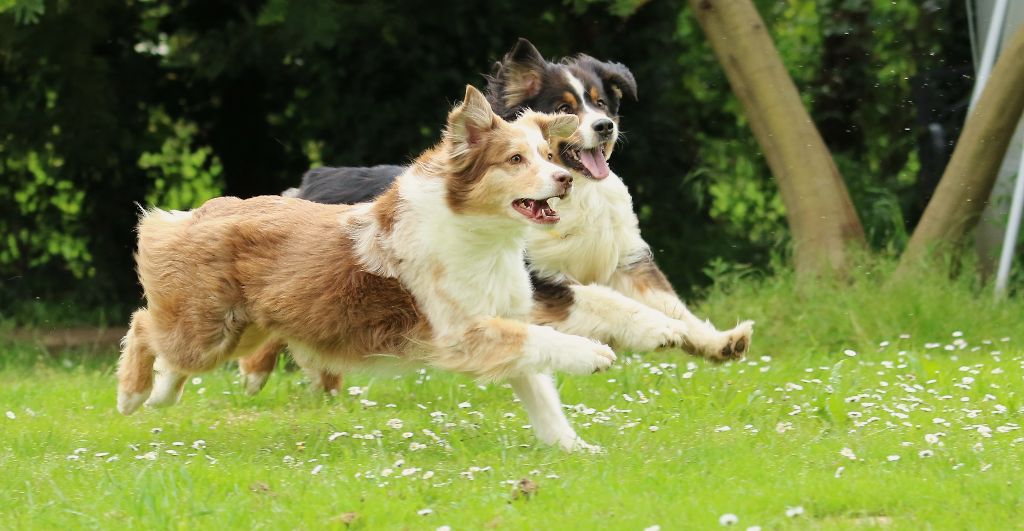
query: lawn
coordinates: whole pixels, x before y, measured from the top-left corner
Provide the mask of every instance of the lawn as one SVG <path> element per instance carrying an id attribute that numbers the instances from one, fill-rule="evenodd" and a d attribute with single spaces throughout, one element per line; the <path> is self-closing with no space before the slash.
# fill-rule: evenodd
<path id="1" fill-rule="evenodd" d="M 278 371 L 260 396 L 246 397 L 229 367 L 192 380 L 179 406 L 122 417 L 115 412 L 114 352 L 44 354 L 30 345 L 6 346 L 0 355 L 0 420 L 0 529 L 63 528 L 350 528 L 469 529 L 704 529 L 732 522 L 740 528 L 1012 528 L 1024 521 L 1024 322 L 1024 305 L 1018 299 L 996 306 L 985 293 L 964 282 L 925 278 L 895 288 L 878 282 L 879 270 L 861 270 L 854 282 L 797 289 L 786 275 L 763 280 L 733 279 L 713 288 L 699 308 L 723 325 L 743 316 L 759 320 L 751 355 L 744 361 L 716 367 L 678 352 L 623 353 L 611 371 L 589 377 L 560 377 L 562 395 L 573 424 L 587 441 L 604 446 L 604 454 L 568 454 L 535 445 L 524 412 L 504 385 L 481 386 L 466 378 L 429 371 L 399 375 L 356 374 L 347 378 L 342 396 L 327 398 L 310 393 L 298 373 Z"/>

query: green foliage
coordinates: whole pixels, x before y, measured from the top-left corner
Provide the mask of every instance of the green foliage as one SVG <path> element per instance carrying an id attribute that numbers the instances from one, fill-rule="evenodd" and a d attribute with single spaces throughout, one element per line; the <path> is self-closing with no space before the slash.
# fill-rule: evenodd
<path id="1" fill-rule="evenodd" d="M 921 200 L 916 142 L 924 132 L 914 129 L 913 79 L 920 71 L 940 68 L 944 62 L 966 62 L 964 41 L 951 40 L 949 27 L 962 15 L 951 2 L 927 3 L 856 0 L 821 0 L 789 2 L 757 2 L 776 46 L 843 175 L 872 244 L 878 248 L 901 248 L 907 237 L 907 226 L 916 221 L 912 206 Z M 776 247 L 788 232 L 778 191 L 734 95 L 722 89 L 728 86 L 720 66 L 708 61 L 708 49 L 696 20 L 686 11 L 679 18 L 677 38 L 690 44 L 678 59 L 686 67 L 681 82 L 700 104 L 716 117 L 695 136 L 699 161 L 689 177 L 710 196 L 709 213 L 734 238 L 746 240 L 747 247 Z"/>
<path id="2" fill-rule="evenodd" d="M 651 0 L 563 0 L 566 5 L 570 5 L 575 13 L 579 15 L 583 15 L 593 8 L 606 10 L 613 15 L 624 19 L 629 17 Z"/>
<path id="3" fill-rule="evenodd" d="M 0 15 L 9 12 L 13 13 L 14 20 L 19 24 L 33 24 L 38 22 L 40 17 L 45 13 L 45 0 L 0 0 Z"/>
<path id="4" fill-rule="evenodd" d="M 147 133 L 162 141 L 160 152 L 144 152 L 139 159 L 139 167 L 145 170 L 152 183 L 153 188 L 146 196 L 146 204 L 166 209 L 185 210 L 199 206 L 207 200 L 221 195 L 223 188 L 221 183 L 222 165 L 209 146 L 193 147 L 197 126 L 179 119 L 174 121 L 161 110 L 151 111 L 150 122 Z"/>
<path id="5" fill-rule="evenodd" d="M 139 302 L 132 259 L 137 203 L 187 209 L 218 193 L 243 196 L 274 193 L 295 185 L 310 166 L 403 163 L 436 141 L 447 110 L 468 82 L 482 86 L 481 76 L 520 36 L 528 37 L 550 58 L 582 52 L 628 64 L 638 79 L 640 101 L 623 104 L 624 139 L 611 164 L 630 186 L 644 232 L 664 270 L 684 293 L 707 284 L 706 266 L 714 261 L 763 268 L 788 245 L 784 210 L 767 166 L 703 34 L 683 2 L 649 2 L 642 0 L 584 0 L 431 4 L 429 11 L 414 1 L 362 2 L 272 0 L 244 3 L 90 0 L 45 3 L 39 0 L 0 0 L 0 314 L 14 314 L 24 301 L 75 301 L 83 306 L 126 307 Z M 967 62 L 961 6 L 951 0 L 925 3 L 822 0 L 764 1 L 757 2 L 782 56 L 845 177 L 871 239 L 877 248 L 898 247 L 931 189 L 917 174 L 926 161 L 915 156 L 914 75 Z"/>
<path id="6" fill-rule="evenodd" d="M 695 170 L 693 176 L 706 176 L 710 204 L 709 213 L 713 219 L 722 222 L 723 227 L 732 237 L 746 240 L 756 245 L 772 246 L 781 242 L 785 233 L 785 209 L 775 184 L 761 161 L 750 155 L 740 154 L 753 146 L 745 146 L 743 141 L 708 141 L 701 155 L 705 165 Z"/>
<path id="7" fill-rule="evenodd" d="M 0 234 L 6 235 L 0 247 L 0 263 L 19 263 L 28 269 L 56 262 L 62 263 L 77 280 L 96 274 L 91 265 L 91 256 L 82 235 L 77 233 L 75 223 L 82 209 L 84 192 L 74 189 L 72 181 L 57 177 L 64 160 L 54 153 L 53 144 L 44 144 L 42 153 L 32 150 L 19 157 L 0 157 L 0 171 L 30 175 L 16 187 L 0 188 L 0 204 L 10 204 L 15 210 L 16 218 L 0 219 Z"/>

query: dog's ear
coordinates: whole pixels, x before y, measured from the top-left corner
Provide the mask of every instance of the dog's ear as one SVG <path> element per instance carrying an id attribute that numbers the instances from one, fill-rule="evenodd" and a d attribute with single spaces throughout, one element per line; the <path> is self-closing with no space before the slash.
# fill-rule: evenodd
<path id="1" fill-rule="evenodd" d="M 482 93 L 471 85 L 467 85 L 463 101 L 449 113 L 446 136 L 456 148 L 468 148 L 479 144 L 485 135 L 497 127 L 499 118 L 493 113 L 490 105 Z"/>
<path id="2" fill-rule="evenodd" d="M 540 128 L 545 139 L 549 140 L 563 138 L 567 138 L 573 135 L 579 125 L 579 116 L 572 114 L 537 114 L 535 121 Z"/>
<path id="3" fill-rule="evenodd" d="M 621 63 L 607 62 L 599 62 L 599 72 L 602 79 L 606 85 L 606 89 L 612 92 L 621 100 L 624 95 L 628 96 L 634 101 L 638 101 L 636 81 L 631 71 Z"/>
<path id="4" fill-rule="evenodd" d="M 512 50 L 505 55 L 502 61 L 495 65 L 489 89 L 506 108 L 511 109 L 538 95 L 541 89 L 542 77 L 548 64 L 535 46 L 526 39 L 520 38 Z"/>
<path id="5" fill-rule="evenodd" d="M 606 91 L 614 95 L 620 101 L 625 95 L 634 101 L 638 101 L 636 81 L 632 73 L 627 67 L 620 63 L 600 61 L 588 55 L 582 54 L 577 59 L 581 65 L 586 65 L 593 69 L 602 81 Z"/>

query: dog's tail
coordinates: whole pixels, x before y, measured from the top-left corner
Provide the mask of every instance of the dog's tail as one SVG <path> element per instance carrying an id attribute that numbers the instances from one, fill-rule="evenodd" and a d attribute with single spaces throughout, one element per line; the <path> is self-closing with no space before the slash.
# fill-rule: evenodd
<path id="1" fill-rule="evenodd" d="M 168 211 L 156 208 L 152 208 L 142 211 L 137 228 L 139 252 L 161 246 L 176 237 L 193 218 L 193 211 Z"/>

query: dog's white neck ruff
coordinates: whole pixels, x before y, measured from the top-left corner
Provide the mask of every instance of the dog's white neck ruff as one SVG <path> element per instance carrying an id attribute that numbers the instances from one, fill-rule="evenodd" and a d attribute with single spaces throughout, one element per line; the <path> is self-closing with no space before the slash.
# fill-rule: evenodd
<path id="1" fill-rule="evenodd" d="M 439 338 L 460 334 L 471 319 L 491 316 L 526 320 L 531 310 L 532 295 L 529 277 L 523 261 L 527 225 L 512 218 L 457 214 L 448 207 L 444 180 L 418 175 L 412 169 L 398 178 L 400 209 L 391 233 L 383 233 L 375 220 L 357 236 L 358 252 L 363 265 L 380 274 L 398 278 L 413 295 Z"/>
<path id="2" fill-rule="evenodd" d="M 565 200 L 560 201 L 556 206 L 562 220 L 550 229 L 534 228 L 527 233 L 527 253 L 533 270 L 553 277 L 564 274 L 581 283 L 608 284 L 618 266 L 637 262 L 649 253 L 649 248 L 640 235 L 638 219 L 633 211 L 631 197 L 625 185 L 613 171 L 603 180 L 595 181 L 574 173 L 574 189 Z"/>

